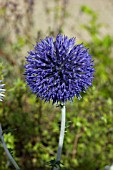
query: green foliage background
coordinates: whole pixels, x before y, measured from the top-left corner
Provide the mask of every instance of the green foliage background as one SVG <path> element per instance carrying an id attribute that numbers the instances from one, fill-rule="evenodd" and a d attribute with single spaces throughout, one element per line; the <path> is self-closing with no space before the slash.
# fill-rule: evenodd
<path id="1" fill-rule="evenodd" d="M 4 102 L 0 103 L 0 121 L 3 127 L 4 137 L 8 147 L 15 159 L 22 168 L 24 170 L 43 170 L 50 169 L 48 162 L 55 158 L 57 149 L 59 132 L 60 109 L 54 106 L 50 103 L 45 103 L 39 99 L 36 98 L 26 86 L 24 75 L 24 68 L 25 58 L 20 58 L 23 54 L 23 50 L 30 49 L 32 48 L 32 42 L 35 43 L 35 38 L 33 39 L 32 35 L 28 31 L 26 34 L 22 35 L 18 33 L 18 29 L 15 25 L 14 29 L 16 37 L 16 41 L 10 41 L 8 38 L 8 33 L 6 32 L 0 35 L 0 68 L 1 72 L 0 79 L 4 79 L 6 90 Z M 90 41 L 85 43 L 86 47 L 88 47 L 93 57 L 95 64 L 95 78 L 92 87 L 88 90 L 86 94 L 83 94 L 83 98 L 79 101 L 75 98 L 73 103 L 67 103 L 67 126 L 66 131 L 62 156 L 62 162 L 68 170 L 103 170 L 105 166 L 112 164 L 113 160 L 113 95 L 112 91 L 113 81 L 113 60 L 112 53 L 113 37 L 106 35 L 100 38 L 100 29 L 103 25 L 98 22 L 98 14 L 87 6 L 82 6 L 80 10 L 84 15 L 88 15 L 90 17 L 90 21 L 85 25 L 81 25 L 81 32 L 84 28 L 88 33 L 90 37 Z M 55 21 L 60 21 L 60 24 L 56 26 L 53 31 L 52 28 L 48 28 L 47 35 L 55 35 L 61 32 L 65 34 L 62 29 L 66 26 L 63 21 L 67 19 L 69 11 L 66 12 L 65 3 L 60 6 L 59 7 L 56 0 L 56 8 L 53 9 Z M 0 170 L 10 170 L 14 169 L 8 160 L 1 145 L 0 146 Z M 2 7 L 0 10 L 0 14 L 4 21 L 5 22 L 6 7 Z M 40 30 L 37 33 L 37 42 L 46 35 Z M 48 17 L 50 15 L 51 9 L 46 8 L 45 11 Z M 31 27 L 31 19 L 27 24 Z M 59 8 L 62 14 L 59 17 Z M 33 10 L 33 5 L 28 7 Z M 30 11 L 27 15 L 29 15 L 25 17 L 29 17 Z"/>

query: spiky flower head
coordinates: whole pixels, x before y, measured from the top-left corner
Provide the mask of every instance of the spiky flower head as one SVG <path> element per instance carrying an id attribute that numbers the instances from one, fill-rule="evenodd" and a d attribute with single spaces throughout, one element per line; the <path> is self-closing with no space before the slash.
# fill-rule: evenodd
<path id="1" fill-rule="evenodd" d="M 2 101 L 4 96 L 6 95 L 4 95 L 5 89 L 4 88 L 4 84 L 1 84 L 2 80 L 0 80 L 0 101 Z"/>
<path id="2" fill-rule="evenodd" d="M 47 37 L 43 40 L 37 43 L 33 50 L 30 51 L 28 56 L 26 58 L 27 64 L 26 62 L 25 68 L 25 72 L 27 84 L 29 85 L 31 89 L 37 96 L 46 101 L 52 100 L 54 104 L 55 103 L 64 103 L 68 100 L 73 100 L 71 99 L 75 96 L 80 99 L 81 97 L 80 93 L 86 91 L 88 87 L 92 85 L 92 81 L 94 72 L 93 63 L 91 55 L 89 53 L 88 49 L 85 48 L 83 44 L 81 44 L 75 45 L 75 38 L 70 39 L 66 36 L 64 36 L 60 34 L 61 35 L 57 35 L 56 39 L 54 42 L 53 37 Z"/>

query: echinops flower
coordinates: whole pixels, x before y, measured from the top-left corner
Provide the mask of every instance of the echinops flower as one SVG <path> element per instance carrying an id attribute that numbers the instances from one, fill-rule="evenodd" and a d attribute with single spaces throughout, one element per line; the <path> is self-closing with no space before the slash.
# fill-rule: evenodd
<path id="1" fill-rule="evenodd" d="M 88 49 L 83 46 L 85 45 L 81 44 L 75 45 L 75 38 L 70 39 L 66 36 L 59 34 L 54 42 L 53 37 L 47 37 L 43 40 L 42 40 L 35 45 L 33 50 L 30 51 L 28 56 L 26 58 L 25 72 L 27 84 L 29 85 L 31 89 L 37 96 L 46 101 L 52 100 L 54 104 L 55 103 L 64 103 L 68 100 L 72 100 L 75 95 L 78 99 L 82 98 L 80 93 L 86 91 L 88 87 L 92 85 L 93 76 L 94 72 L 94 67 L 93 69 L 94 64 L 91 56 L 89 53 Z"/>
<path id="2" fill-rule="evenodd" d="M 5 89 L 4 88 L 4 84 L 1 84 L 2 81 L 0 79 L 0 101 L 2 101 L 4 96 L 6 95 L 4 95 Z"/>

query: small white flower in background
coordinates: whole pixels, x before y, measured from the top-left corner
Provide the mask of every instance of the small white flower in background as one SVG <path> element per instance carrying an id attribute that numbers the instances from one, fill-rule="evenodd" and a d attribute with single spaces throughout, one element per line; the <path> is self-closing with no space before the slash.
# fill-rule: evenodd
<path id="1" fill-rule="evenodd" d="M 0 101 L 2 101 L 4 96 L 5 96 L 4 93 L 5 92 L 4 85 L 6 84 L 1 84 L 2 80 L 0 80 Z"/>
<path id="2" fill-rule="evenodd" d="M 108 166 L 105 166 L 105 170 L 113 170 L 113 164 L 110 166 L 106 165 Z"/>

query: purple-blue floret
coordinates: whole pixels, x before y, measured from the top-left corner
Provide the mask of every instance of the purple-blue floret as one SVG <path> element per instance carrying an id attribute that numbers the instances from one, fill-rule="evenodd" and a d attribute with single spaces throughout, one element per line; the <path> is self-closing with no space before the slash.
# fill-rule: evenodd
<path id="1" fill-rule="evenodd" d="M 94 64 L 91 56 L 87 48 L 85 48 L 83 44 L 75 45 L 75 38 L 70 39 L 66 36 L 59 34 L 61 35 L 57 35 L 56 39 L 54 42 L 53 37 L 47 37 L 43 40 L 42 41 L 37 43 L 33 50 L 28 53 L 30 54 L 26 57 L 25 74 L 27 83 L 30 87 L 33 92 L 34 93 L 40 98 L 43 100 L 48 101 L 52 100 L 54 104 L 55 103 L 64 103 L 69 100 L 69 101 L 73 101 L 72 100 L 75 95 L 79 100 L 81 97 L 81 92 L 85 92 L 86 91 L 88 87 L 92 85 L 92 83 L 94 72 L 94 67 L 93 69 Z"/>

